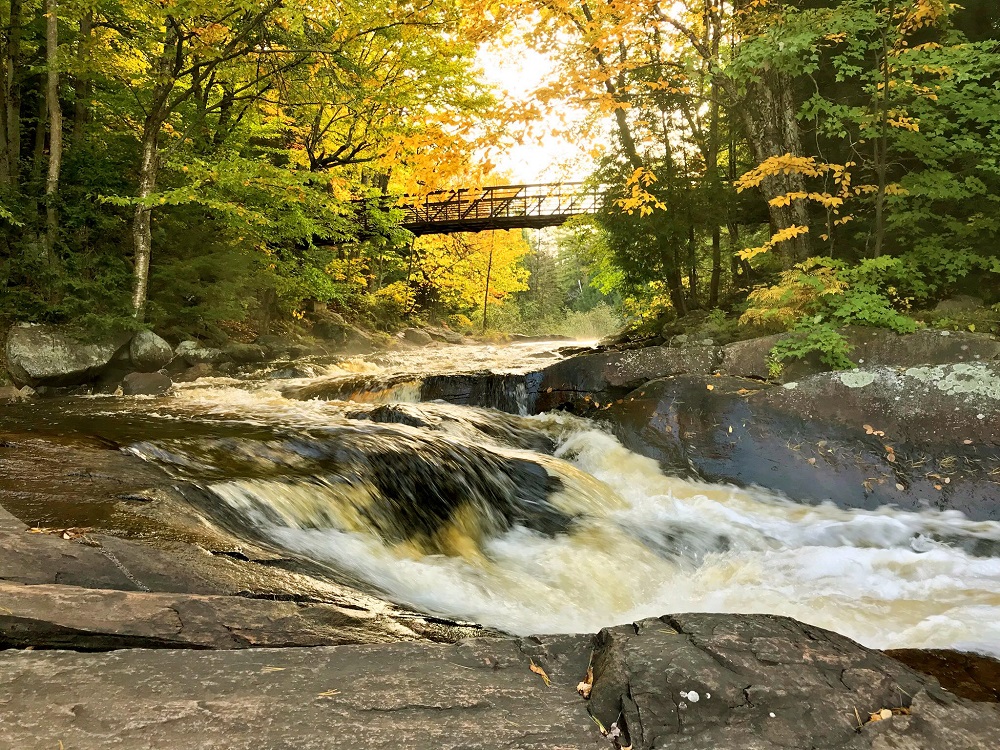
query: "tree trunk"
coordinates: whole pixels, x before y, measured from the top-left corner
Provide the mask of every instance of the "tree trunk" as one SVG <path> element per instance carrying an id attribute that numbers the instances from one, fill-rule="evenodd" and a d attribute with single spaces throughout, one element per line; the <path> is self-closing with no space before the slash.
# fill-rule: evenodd
<path id="1" fill-rule="evenodd" d="M 46 185 L 46 239 L 45 243 L 47 259 L 51 266 L 55 261 L 55 248 L 58 232 L 58 223 L 57 202 L 62 154 L 62 114 L 59 99 L 59 75 L 57 67 L 58 39 L 58 7 L 57 0 L 47 0 L 46 34 L 47 91 L 46 96 L 49 125 L 49 158 Z"/>
<path id="2" fill-rule="evenodd" d="M 712 243 L 712 266 L 709 295 L 709 307 L 714 309 L 718 307 L 719 301 L 722 266 L 721 243 L 721 228 L 717 225 L 713 228 Z"/>
<path id="3" fill-rule="evenodd" d="M 695 227 L 692 221 L 688 227 L 688 269 L 689 291 L 688 297 L 690 309 L 699 309 L 700 305 L 698 296 L 697 239 Z"/>
<path id="4" fill-rule="evenodd" d="M 20 118 L 21 96 L 20 80 L 21 70 L 22 0 L 10 0 L 9 26 L 4 55 L 4 105 L 2 114 L 3 122 L 3 153 L 0 157 L 0 181 L 7 186 L 16 187 L 19 181 L 20 143 Z"/>
<path id="5" fill-rule="evenodd" d="M 770 70 L 762 72 L 760 79 L 749 87 L 748 99 L 741 109 L 750 143 L 759 164 L 773 157 L 788 155 L 800 157 L 803 153 L 793 92 L 793 79 L 786 74 Z M 786 206 L 769 205 L 772 199 L 791 193 L 807 193 L 804 176 L 794 172 L 789 174 L 782 173 L 765 178 L 761 185 L 763 196 L 768 201 L 772 232 L 776 233 L 797 226 L 809 227 L 810 222 L 807 204 L 802 200 L 795 200 Z M 808 258 L 810 254 L 809 234 L 801 234 L 795 238 L 782 243 L 776 249 L 786 269 Z"/>
<path id="6" fill-rule="evenodd" d="M 158 166 L 158 137 L 162 119 L 151 114 L 144 123 L 141 145 L 141 157 L 137 198 L 133 221 L 132 231 L 134 250 L 133 288 L 132 303 L 134 316 L 139 320 L 143 319 L 147 297 L 148 279 L 151 256 L 151 208 L 144 203 L 155 190 Z"/>
<path id="7" fill-rule="evenodd" d="M 92 89 L 88 65 L 91 54 L 91 43 L 93 23 L 93 12 L 88 10 L 80 21 L 79 28 L 80 41 L 77 53 L 81 71 L 75 82 L 75 92 L 72 139 L 74 147 L 78 147 L 83 141 L 85 127 L 89 119 L 89 101 Z"/>

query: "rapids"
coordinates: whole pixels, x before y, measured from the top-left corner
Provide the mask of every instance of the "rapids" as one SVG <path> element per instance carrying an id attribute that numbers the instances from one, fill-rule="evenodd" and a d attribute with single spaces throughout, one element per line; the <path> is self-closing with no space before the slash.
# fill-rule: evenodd
<path id="1" fill-rule="evenodd" d="M 257 372 L 240 379 L 206 379 L 180 388 L 177 395 L 162 399 L 75 399 L 89 419 L 123 420 L 141 412 L 145 421 L 131 429 L 127 451 L 167 470 L 190 488 L 190 501 L 210 520 L 246 538 L 323 566 L 328 575 L 427 613 L 476 622 L 514 633 L 592 632 L 604 626 L 667 613 L 702 611 L 783 614 L 842 633 L 875 648 L 956 648 L 1000 655 L 1000 523 L 972 522 L 955 512 L 859 511 L 799 503 L 764 490 L 705 484 L 666 476 L 655 462 L 627 450 L 600 424 L 560 412 L 532 416 L 419 400 L 423 379 L 436 374 L 484 370 L 501 375 L 536 370 L 553 345 L 533 344 L 510 347 L 452 347 L 334 362 L 297 365 L 293 371 Z"/>

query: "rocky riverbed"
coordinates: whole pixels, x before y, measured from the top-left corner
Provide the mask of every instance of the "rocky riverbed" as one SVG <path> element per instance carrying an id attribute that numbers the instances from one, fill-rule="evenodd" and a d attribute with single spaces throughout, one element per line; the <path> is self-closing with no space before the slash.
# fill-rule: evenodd
<path id="1" fill-rule="evenodd" d="M 0 747 L 329 747 L 332 738 L 365 747 L 655 747 L 980 748 L 1000 744 L 997 662 L 974 653 L 997 647 L 990 612 L 1000 611 L 997 342 L 986 336 L 924 332 L 911 337 L 855 330 L 859 370 L 825 374 L 813 365 L 768 381 L 766 342 L 612 351 L 526 341 L 509 350 L 412 340 L 408 353 L 349 358 L 329 354 L 291 363 L 243 362 L 220 374 L 197 347 L 159 354 L 215 373 L 156 398 L 58 396 L 0 407 Z M 114 367 L 75 362 L 77 377 L 97 384 Z M 129 368 L 143 361 L 145 348 L 124 345 Z M 870 646 L 891 646 L 914 670 Z M 783 612 L 823 627 L 762 613 Z"/>

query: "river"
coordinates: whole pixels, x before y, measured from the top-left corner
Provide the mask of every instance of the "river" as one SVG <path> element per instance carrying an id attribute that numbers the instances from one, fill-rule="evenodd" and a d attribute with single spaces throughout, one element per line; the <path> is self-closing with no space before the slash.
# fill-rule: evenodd
<path id="1" fill-rule="evenodd" d="M 876 648 L 956 648 L 1000 655 L 1000 523 L 969 521 L 956 512 L 859 511 L 799 503 L 763 490 L 714 485 L 664 475 L 655 461 L 626 450 L 610 432 L 595 422 L 561 412 L 531 416 L 438 402 L 420 403 L 421 382 L 431 374 L 471 372 L 524 373 L 550 361 L 558 344 L 535 343 L 504 347 L 442 347 L 324 362 L 307 362 L 233 378 L 211 378 L 180 386 L 167 398 L 79 397 L 39 403 L 19 413 L 40 426 L 109 435 L 131 454 L 165 470 L 188 488 L 207 520 L 243 537 L 317 564 L 329 575 L 425 613 L 471 621 L 518 634 L 595 631 L 601 627 L 667 613 L 702 611 L 782 614 L 839 632 Z M 337 399 L 307 398 L 317 392 Z"/>

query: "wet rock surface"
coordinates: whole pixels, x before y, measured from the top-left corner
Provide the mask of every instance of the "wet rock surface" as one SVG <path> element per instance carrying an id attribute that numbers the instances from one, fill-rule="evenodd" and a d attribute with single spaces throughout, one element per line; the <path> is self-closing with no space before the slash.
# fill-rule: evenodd
<path id="1" fill-rule="evenodd" d="M 107 648 L 182 645 L 219 647 L 358 642 L 427 638 L 449 641 L 481 632 L 478 628 L 427 619 L 350 586 L 331 581 L 307 564 L 234 537 L 208 523 L 186 503 L 167 477 L 144 462 L 100 444 L 95 438 L 54 441 L 13 435 L 0 446 L 0 470 L 10 481 L 0 485 L 0 643 L 41 648 Z M 166 615 L 178 605 L 188 613 L 184 629 Z M 231 639 L 226 633 L 235 629 L 243 634 Z"/>
<path id="2" fill-rule="evenodd" d="M 146 373 L 138 372 L 126 375 L 122 382 L 122 393 L 127 396 L 134 395 L 162 395 L 167 393 L 173 383 L 168 375 L 158 372 Z"/>
<path id="3" fill-rule="evenodd" d="M 1000 738 L 1000 705 L 960 699 L 929 677 L 840 636 L 784 618 L 703 614 L 666 617 L 605 630 L 595 636 L 544 636 L 521 639 L 478 639 L 448 645 L 421 643 L 217 651 L 136 649 L 93 654 L 47 651 L 0 652 L 0 744 L 11 747 L 138 748 L 327 748 L 348 736 L 352 745 L 369 748 L 522 748 L 681 747 L 695 750 L 725 748 L 944 748 L 966 750 L 993 747 Z M 594 668 L 590 701 L 575 692 L 589 665 Z M 616 745 L 601 736 L 598 723 L 619 740 Z M 885 709 L 890 718 L 870 720 Z"/>
<path id="4" fill-rule="evenodd" d="M 127 648 L 210 648 L 215 649 L 331 645 L 347 643 L 373 643 L 420 639 L 417 633 L 391 619 L 361 610 L 353 610 L 330 604 L 256 599 L 240 597 L 137 592 L 58 585 L 27 585 L 0 582 L 0 599 L 5 603 L 0 611 L 0 648 L 42 647 L 51 649 L 104 650 Z"/>
<path id="5" fill-rule="evenodd" d="M 534 406 L 534 411 L 544 411 L 556 408 L 571 408 L 578 411 L 584 399 L 610 400 L 618 398 L 648 381 L 681 373 L 708 375 L 714 372 L 720 361 L 720 350 L 715 347 L 699 347 L 682 348 L 651 347 L 620 352 L 601 352 L 576 356 L 556 363 L 545 369 L 536 388 L 531 389 L 538 394 Z"/>
<path id="6" fill-rule="evenodd" d="M 793 387 L 769 388 L 755 381 L 728 377 L 677 376 L 647 383 L 599 416 L 608 421 L 627 447 L 659 460 L 668 472 L 741 485 L 757 485 L 782 492 L 797 500 L 817 501 L 832 500 L 842 506 L 873 509 L 889 503 L 914 510 L 927 507 L 959 510 L 974 519 L 1000 519 L 1000 485 L 996 484 L 1000 450 L 993 435 L 1000 416 L 1000 396 L 993 393 L 1000 381 L 990 366 L 962 364 L 902 371 L 886 369 L 819 374 L 800 381 Z"/>

